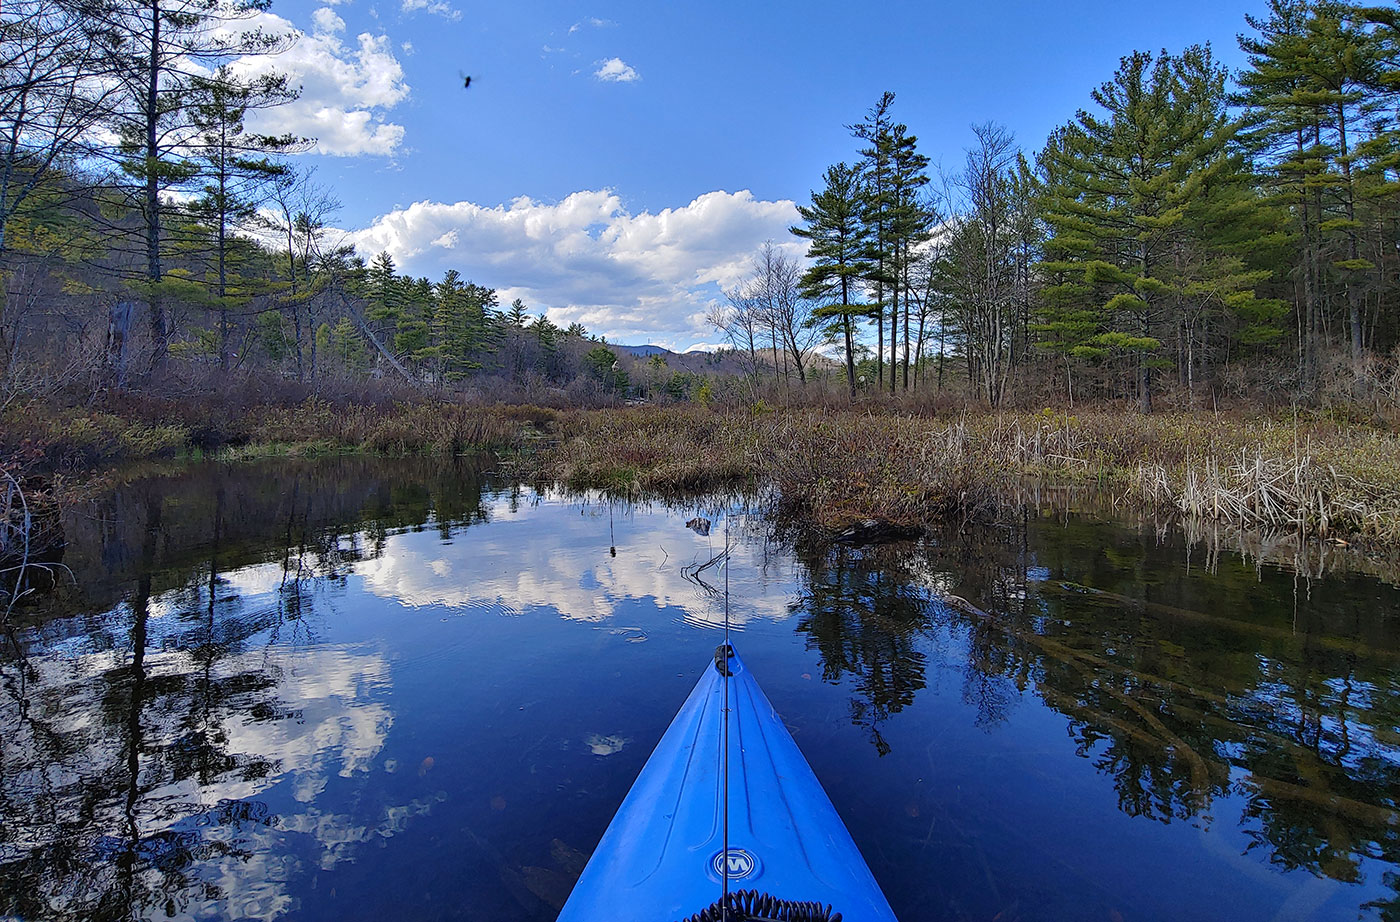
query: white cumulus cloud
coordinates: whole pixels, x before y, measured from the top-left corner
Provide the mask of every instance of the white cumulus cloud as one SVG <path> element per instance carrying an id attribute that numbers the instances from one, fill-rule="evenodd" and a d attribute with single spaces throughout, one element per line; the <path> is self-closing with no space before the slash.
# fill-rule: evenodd
<path id="1" fill-rule="evenodd" d="M 384 215 L 349 237 L 366 258 L 387 250 L 404 271 L 436 278 L 451 267 L 478 283 L 497 288 L 501 304 L 520 296 L 534 313 L 543 309 L 559 325 L 577 322 L 615 342 L 651 342 L 682 350 L 714 336 L 705 319 L 711 307 L 750 270 L 752 257 L 765 240 L 773 240 L 799 256 L 806 250 L 786 230 L 799 219 L 793 201 L 759 201 L 749 192 L 710 191 L 681 207 L 632 214 L 612 190 L 579 191 L 554 204 L 523 197 L 494 207 L 467 202 L 419 202 Z"/>
<path id="2" fill-rule="evenodd" d="M 322 7 L 315 10 L 312 14 L 312 18 L 314 29 L 317 33 L 328 34 L 343 32 L 346 27 L 345 21 L 329 7 Z"/>
<path id="3" fill-rule="evenodd" d="M 312 14 L 318 31 L 310 35 L 303 34 L 285 53 L 270 57 L 263 56 L 243 58 L 234 65 L 245 76 L 274 71 L 288 75 L 291 86 L 301 86 L 301 97 L 290 104 L 256 113 L 256 129 L 275 134 L 285 133 L 318 139 L 316 152 L 336 156 L 393 155 L 402 144 L 405 128 L 388 120 L 386 113 L 408 97 L 410 89 L 388 36 L 360 33 L 352 45 L 325 25 L 345 25 L 333 11 L 323 7 Z M 271 34 L 297 32 L 288 21 L 268 12 L 257 17 L 255 24 Z"/>
<path id="4" fill-rule="evenodd" d="M 607 82 L 632 82 L 640 79 L 640 75 L 635 69 L 618 58 L 614 57 L 605 61 L 599 62 L 599 66 L 593 75 L 598 79 Z"/>

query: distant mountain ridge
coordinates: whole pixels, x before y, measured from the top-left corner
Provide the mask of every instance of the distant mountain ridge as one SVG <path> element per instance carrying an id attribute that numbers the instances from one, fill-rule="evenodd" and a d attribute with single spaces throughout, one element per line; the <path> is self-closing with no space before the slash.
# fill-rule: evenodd
<path id="1" fill-rule="evenodd" d="M 608 347 L 624 360 L 624 366 L 633 364 L 637 367 L 651 367 L 659 355 L 664 368 L 672 372 L 715 374 L 742 374 L 745 368 L 744 364 L 733 352 L 714 352 L 696 349 L 681 353 L 653 344 L 634 345 L 607 343 Z"/>
<path id="2" fill-rule="evenodd" d="M 617 344 L 615 348 L 635 356 L 646 358 L 657 354 L 666 355 L 677 355 L 683 353 L 677 353 L 664 347 L 651 344 L 639 345 L 629 345 Z"/>

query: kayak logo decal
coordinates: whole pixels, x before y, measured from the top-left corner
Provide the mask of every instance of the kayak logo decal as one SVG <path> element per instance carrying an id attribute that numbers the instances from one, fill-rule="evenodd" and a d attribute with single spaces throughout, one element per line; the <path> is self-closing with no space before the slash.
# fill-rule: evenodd
<path id="1" fill-rule="evenodd" d="M 750 853 L 743 849 L 730 848 L 727 852 L 722 850 L 713 856 L 711 862 L 712 869 L 717 877 L 724 877 L 726 868 L 730 879 L 744 879 L 754 874 L 758 866 L 757 859 Z"/>

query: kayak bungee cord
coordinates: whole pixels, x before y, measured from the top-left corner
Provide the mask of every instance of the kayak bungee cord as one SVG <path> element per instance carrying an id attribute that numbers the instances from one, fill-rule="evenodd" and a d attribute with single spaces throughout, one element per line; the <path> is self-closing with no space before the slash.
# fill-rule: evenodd
<path id="1" fill-rule="evenodd" d="M 724 918 L 736 922 L 842 922 L 842 915 L 838 912 L 833 913 L 831 906 L 815 902 L 805 902 L 782 900 L 771 895 L 753 890 L 741 890 L 727 895 L 725 899 L 694 915 L 685 918 L 680 922 L 723 922 Z M 735 915 L 728 915 L 731 910 Z"/>

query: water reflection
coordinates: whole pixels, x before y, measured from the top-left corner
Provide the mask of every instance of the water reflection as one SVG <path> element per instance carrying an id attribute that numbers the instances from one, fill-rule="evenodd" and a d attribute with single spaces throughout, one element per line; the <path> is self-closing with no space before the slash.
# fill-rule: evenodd
<path id="1" fill-rule="evenodd" d="M 875 548 L 862 551 L 840 547 L 829 552 L 806 555 L 807 578 L 796 628 L 820 656 L 822 678 L 829 682 L 848 681 L 854 692 L 850 700 L 851 721 L 865 729 L 880 755 L 888 754 L 889 746 L 879 730 L 883 721 L 912 703 L 917 692 L 925 687 L 925 657 L 919 641 L 929 633 L 939 607 L 926 590 L 901 572 L 907 556 L 897 550 Z"/>
<path id="2" fill-rule="evenodd" d="M 927 649 L 962 671 L 961 700 L 975 711 L 975 724 L 991 731 L 1030 695 L 1063 717 L 1077 753 L 1111 781 L 1121 813 L 1163 822 L 1238 822 L 1252 849 L 1266 849 L 1270 864 L 1341 882 L 1382 884 L 1393 893 L 1368 904 L 1384 919 L 1400 918 L 1400 881 L 1392 871 L 1400 859 L 1400 622 L 1393 593 L 1384 594 L 1385 611 L 1369 582 L 1308 586 L 1292 574 L 1227 556 L 1188 578 L 1174 570 L 1186 549 L 1181 542 L 1118 530 L 1106 544 L 1103 523 L 1026 518 L 1018 523 L 950 530 L 929 541 L 860 553 L 838 548 L 806 556 L 807 590 L 798 627 L 820 655 L 825 679 L 851 678 L 851 720 L 865 729 L 881 756 L 891 751 L 880 727 L 924 689 Z"/>
<path id="3" fill-rule="evenodd" d="M 0 649 L 0 915 L 28 919 L 239 918 L 374 918 L 392 912 L 521 922 L 552 919 L 593 844 L 711 650 L 723 610 L 719 573 L 699 568 L 734 541 L 730 583 L 746 656 L 795 733 L 903 918 L 1115 919 L 1400 917 L 1400 606 L 1394 589 L 1371 577 L 1334 575 L 1319 581 L 1160 529 L 1036 509 L 994 526 L 964 525 L 919 542 L 855 548 L 778 539 L 760 504 L 740 497 L 704 498 L 688 505 L 633 504 L 494 483 L 474 462 L 341 460 L 205 469 L 157 480 L 134 480 L 69 513 L 67 563 L 80 578 L 32 608 Z"/>
<path id="4" fill-rule="evenodd" d="M 611 618 L 625 605 L 645 598 L 677 620 L 713 625 L 723 624 L 722 598 L 697 593 L 697 581 L 686 578 L 685 566 L 712 558 L 726 547 L 723 533 L 701 534 L 679 527 L 657 534 L 654 522 L 637 523 L 637 514 L 665 510 L 609 502 L 598 495 L 529 491 L 527 503 L 516 490 L 485 500 L 484 515 L 494 523 L 490 535 L 460 534 L 446 542 L 433 535 L 412 531 L 391 537 L 357 569 L 369 591 L 409 606 L 443 605 L 455 609 L 486 610 L 550 609 L 569 619 L 598 623 Z M 733 530 L 731 593 L 744 602 L 732 608 L 731 623 L 740 628 L 752 619 L 786 620 L 791 614 L 785 595 L 768 591 L 796 578 L 791 560 L 775 552 L 757 515 L 731 512 L 727 523 Z M 559 515 L 559 504 L 570 506 L 570 515 Z"/>
<path id="5" fill-rule="evenodd" d="M 151 482 L 120 490 L 80 514 L 73 534 L 89 524 L 95 533 L 70 555 L 85 577 L 71 594 L 50 604 L 108 603 L 124 582 L 132 587 L 126 600 L 95 616 L 39 621 L 22 649 L 9 648 L 0 675 L 0 862 L 7 878 L 0 912 L 24 918 L 139 918 L 178 915 L 273 919 L 295 906 L 284 885 L 308 856 L 321 868 L 333 867 L 374 835 L 390 835 L 432 804 L 411 802 L 385 814 L 373 828 L 314 806 L 331 777 L 347 778 L 367 772 L 394 721 L 382 699 L 390 674 L 383 655 L 372 647 L 315 644 L 317 614 L 308 600 L 342 579 L 349 562 L 364 556 L 359 541 L 383 541 L 388 524 L 361 493 L 360 515 L 346 520 L 341 498 L 297 476 L 276 493 L 263 490 L 265 479 L 234 469 L 193 491 Z M 291 804 L 274 812 L 261 796 L 281 784 Z M 281 549 L 265 541 L 268 518 L 285 525 Z M 103 560 L 106 580 L 87 567 L 88 554 Z M 237 564 L 261 558 L 274 561 L 239 568 Z"/>

